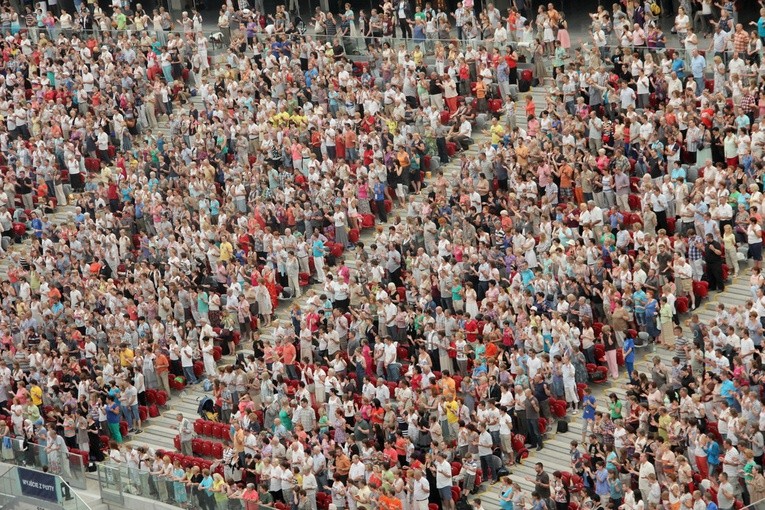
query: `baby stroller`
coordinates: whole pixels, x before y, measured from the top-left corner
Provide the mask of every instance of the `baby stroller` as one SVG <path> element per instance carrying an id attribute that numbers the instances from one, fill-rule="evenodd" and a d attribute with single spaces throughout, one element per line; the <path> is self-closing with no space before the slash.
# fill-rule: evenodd
<path id="1" fill-rule="evenodd" d="M 214 402 L 212 398 L 208 396 L 203 396 L 199 402 L 197 412 L 200 417 L 206 420 L 213 421 L 218 421 L 218 413 L 215 408 Z"/>

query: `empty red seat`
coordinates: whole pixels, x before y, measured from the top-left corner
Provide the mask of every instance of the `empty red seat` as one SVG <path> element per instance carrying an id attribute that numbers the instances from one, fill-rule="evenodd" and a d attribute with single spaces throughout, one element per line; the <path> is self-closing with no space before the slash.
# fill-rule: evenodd
<path id="1" fill-rule="evenodd" d="M 686 313 L 689 309 L 689 299 L 684 296 L 676 298 L 675 304 L 675 308 L 678 315 Z"/>
<path id="2" fill-rule="evenodd" d="M 708 282 L 702 281 L 694 281 L 692 285 L 693 292 L 697 299 L 701 300 L 707 297 L 709 285 Z"/>
<path id="3" fill-rule="evenodd" d="M 375 223 L 375 216 L 369 213 L 367 214 L 362 215 L 362 228 L 370 228 L 374 227 Z"/>
<path id="4" fill-rule="evenodd" d="M 99 171 L 100 169 L 100 160 L 96 158 L 85 158 L 85 167 L 88 172 L 95 173 Z"/>

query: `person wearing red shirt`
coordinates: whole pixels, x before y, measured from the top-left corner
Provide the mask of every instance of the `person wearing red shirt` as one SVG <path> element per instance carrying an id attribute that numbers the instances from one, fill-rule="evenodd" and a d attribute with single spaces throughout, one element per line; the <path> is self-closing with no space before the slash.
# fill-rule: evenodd
<path id="1" fill-rule="evenodd" d="M 281 350 L 281 360 L 285 367 L 288 377 L 294 380 L 299 378 L 295 366 L 297 353 L 294 344 L 286 338 L 283 342 Z"/>

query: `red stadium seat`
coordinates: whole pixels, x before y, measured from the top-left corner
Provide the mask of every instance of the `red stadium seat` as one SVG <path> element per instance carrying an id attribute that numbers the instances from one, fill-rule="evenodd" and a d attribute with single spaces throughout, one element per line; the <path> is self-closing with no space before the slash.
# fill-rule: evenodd
<path id="1" fill-rule="evenodd" d="M 596 360 L 600 363 L 604 364 L 605 362 L 605 349 L 604 344 L 599 343 L 595 343 L 594 345 L 595 349 L 595 354 Z"/>
<path id="2" fill-rule="evenodd" d="M 699 301 L 707 297 L 709 285 L 708 282 L 702 281 L 694 281 L 692 285 L 693 290 L 694 294 Z"/>
<path id="3" fill-rule="evenodd" d="M 675 308 L 678 315 L 681 315 L 685 313 L 689 310 L 689 300 L 686 296 L 676 298 L 675 304 Z"/>
<path id="4" fill-rule="evenodd" d="M 375 224 L 375 216 L 372 214 L 365 214 L 363 215 L 362 216 L 362 228 L 373 228 Z"/>

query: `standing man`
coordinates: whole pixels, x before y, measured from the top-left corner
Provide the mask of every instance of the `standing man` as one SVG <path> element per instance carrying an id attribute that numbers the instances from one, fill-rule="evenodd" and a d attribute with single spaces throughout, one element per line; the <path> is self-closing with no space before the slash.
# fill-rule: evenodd
<path id="1" fill-rule="evenodd" d="M 455 510 L 455 504 L 452 498 L 452 470 L 451 465 L 446 458 L 445 451 L 439 450 L 436 454 L 435 471 L 436 469 L 436 484 L 441 500 L 443 508 L 447 510 Z"/>
<path id="2" fill-rule="evenodd" d="M 706 236 L 706 243 L 704 256 L 706 264 L 706 269 L 709 285 L 709 290 L 715 290 L 724 291 L 723 266 L 724 258 L 721 245 L 710 232 Z"/>
<path id="3" fill-rule="evenodd" d="M 704 56 L 699 53 L 698 49 L 693 49 L 691 61 L 691 69 L 694 81 L 696 85 L 696 96 L 701 96 L 704 89 L 704 83 L 706 64 L 706 60 Z"/>
<path id="4" fill-rule="evenodd" d="M 423 477 L 421 470 L 414 470 L 413 483 L 412 482 L 413 488 L 414 510 L 428 510 L 428 504 L 430 492 L 430 486 L 427 478 Z"/>
<path id="5" fill-rule="evenodd" d="M 180 439 L 181 451 L 182 455 L 193 456 L 192 446 L 193 432 L 193 427 L 190 421 L 184 417 L 182 413 L 177 413 L 177 421 L 179 422 L 178 429 Z"/>
<path id="6" fill-rule="evenodd" d="M 539 427 L 540 409 L 539 401 L 537 399 L 531 389 L 526 389 L 526 399 L 524 403 L 525 410 L 528 427 L 530 434 L 529 440 L 531 445 L 536 446 L 537 452 L 543 448 L 543 439 L 541 436 Z"/>
<path id="7" fill-rule="evenodd" d="M 317 230 L 313 235 L 312 242 L 312 252 L 316 273 L 317 283 L 324 283 L 325 279 L 324 264 L 324 257 L 326 253 L 325 246 Z"/>
<path id="8" fill-rule="evenodd" d="M 411 15 L 411 7 L 408 0 L 399 0 L 399 1 L 396 7 L 396 15 L 398 20 L 402 36 L 404 39 L 412 37 L 412 31 L 409 22 Z"/>

